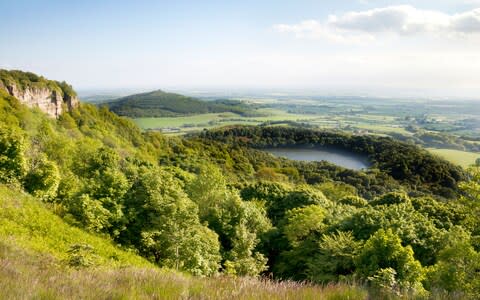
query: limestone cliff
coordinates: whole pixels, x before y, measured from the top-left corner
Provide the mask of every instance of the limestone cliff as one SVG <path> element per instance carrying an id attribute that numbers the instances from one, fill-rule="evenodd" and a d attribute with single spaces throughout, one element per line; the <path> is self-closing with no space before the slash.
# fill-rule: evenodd
<path id="1" fill-rule="evenodd" d="M 79 102 L 76 94 L 70 86 L 64 82 L 52 81 L 28 72 L 0 70 L 0 89 L 6 90 L 10 94 L 25 104 L 30 107 L 37 107 L 52 117 L 57 117 L 65 110 L 70 110 L 76 107 Z"/>

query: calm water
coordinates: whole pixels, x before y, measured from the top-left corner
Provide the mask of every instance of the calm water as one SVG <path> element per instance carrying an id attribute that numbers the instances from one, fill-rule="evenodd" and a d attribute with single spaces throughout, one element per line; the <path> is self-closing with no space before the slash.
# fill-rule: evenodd
<path id="1" fill-rule="evenodd" d="M 306 148 L 284 147 L 280 147 L 278 148 L 266 148 L 264 150 L 278 157 L 283 157 L 294 160 L 305 161 L 320 161 L 324 160 L 343 167 L 356 170 L 364 169 L 369 167 L 368 157 L 342 150 L 323 148 Z"/>

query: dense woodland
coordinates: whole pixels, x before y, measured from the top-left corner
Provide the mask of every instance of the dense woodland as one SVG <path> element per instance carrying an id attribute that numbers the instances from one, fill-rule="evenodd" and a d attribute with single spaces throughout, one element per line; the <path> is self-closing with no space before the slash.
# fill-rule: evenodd
<path id="1" fill-rule="evenodd" d="M 456 195 L 458 182 L 466 179 L 464 171 L 459 167 L 439 158 L 416 146 L 395 140 L 391 138 L 366 135 L 354 135 L 338 131 L 315 130 L 300 128 L 237 126 L 236 127 L 202 132 L 201 137 L 229 144 L 259 148 L 270 146 L 332 147 L 367 155 L 372 164 L 372 169 L 377 169 L 382 175 L 386 175 L 398 181 L 409 188 L 413 192 L 419 193 L 424 192 L 431 193 L 448 198 L 454 198 Z M 315 183 L 315 174 L 308 174 L 308 169 L 315 168 L 318 173 L 323 169 L 316 164 L 311 163 L 300 168 L 308 183 Z"/>
<path id="2" fill-rule="evenodd" d="M 477 168 L 465 171 L 417 147 L 393 139 L 286 127 L 234 127 L 205 132 L 185 138 L 165 136 L 157 132 L 141 132 L 133 122 L 108 110 L 85 104 L 61 115 L 58 120 L 49 118 L 39 110 L 31 110 L 0 89 L 0 181 L 10 189 L 28 192 L 59 216 L 72 225 L 111 240 L 161 266 L 203 276 L 226 274 L 233 276 L 267 276 L 282 280 L 289 279 L 323 284 L 338 282 L 354 283 L 395 296 L 462 298 L 475 298 L 480 292 L 480 187 L 480 172 Z M 351 171 L 325 162 L 305 163 L 276 158 L 257 148 L 280 145 L 334 146 L 369 155 L 374 167 L 364 171 Z"/>

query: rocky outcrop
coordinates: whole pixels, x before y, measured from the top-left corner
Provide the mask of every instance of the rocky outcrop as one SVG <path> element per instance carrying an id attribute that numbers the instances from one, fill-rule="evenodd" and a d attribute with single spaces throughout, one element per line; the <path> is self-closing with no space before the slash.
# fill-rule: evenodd
<path id="1" fill-rule="evenodd" d="M 4 86 L 0 80 L 0 88 L 4 89 L 12 96 L 18 99 L 22 103 L 30 107 L 37 107 L 52 117 L 57 118 L 65 109 L 70 110 L 78 106 L 79 101 L 77 97 L 64 96 L 61 90 L 50 89 L 45 87 L 27 87 L 23 89 L 20 89 L 14 84 Z"/>

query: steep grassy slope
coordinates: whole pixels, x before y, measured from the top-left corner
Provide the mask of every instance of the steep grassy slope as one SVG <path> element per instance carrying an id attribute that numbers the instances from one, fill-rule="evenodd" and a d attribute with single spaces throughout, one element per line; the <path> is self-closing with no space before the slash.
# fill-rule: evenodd
<path id="1" fill-rule="evenodd" d="M 134 118 L 143 117 L 167 117 L 196 114 L 227 112 L 231 112 L 253 115 L 252 109 L 248 108 L 239 101 L 220 100 L 216 101 L 202 101 L 198 99 L 177 94 L 158 90 L 150 92 L 132 95 L 118 99 L 107 104 L 111 110 L 120 115 Z"/>
<path id="2" fill-rule="evenodd" d="M 10 189 L 4 185 L 0 185 L 0 239 L 4 246 L 8 245 L 18 247 L 22 249 L 50 255 L 59 260 L 68 260 L 70 256 L 69 252 L 74 245 L 86 244 L 92 246 L 92 263 L 95 265 L 112 267 L 121 266 L 130 266 L 147 267 L 152 265 L 144 259 L 134 254 L 120 249 L 107 239 L 87 233 L 81 229 L 71 226 L 54 213 L 41 202 L 24 193 Z"/>

